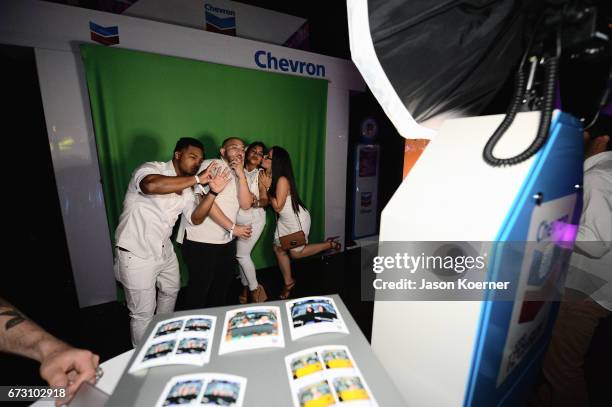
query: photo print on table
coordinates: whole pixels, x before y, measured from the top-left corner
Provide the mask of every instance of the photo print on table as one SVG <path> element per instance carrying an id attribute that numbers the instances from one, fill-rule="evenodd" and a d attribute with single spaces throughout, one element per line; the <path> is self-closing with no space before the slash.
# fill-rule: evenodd
<path id="1" fill-rule="evenodd" d="M 180 364 L 197 365 L 201 366 L 209 362 L 216 320 L 215 316 L 199 315 L 188 315 L 183 317 L 179 317 L 161 321 L 155 326 L 146 342 L 141 347 L 132 365 L 129 369 L 129 373 L 135 373 L 144 369 L 163 365 Z"/>
<path id="2" fill-rule="evenodd" d="M 315 406 L 317 407 L 332 406 L 336 404 L 336 402 L 330 386 L 327 380 L 324 380 L 319 382 L 308 384 L 298 390 L 299 407 L 308 407 Z"/>
<path id="3" fill-rule="evenodd" d="M 286 356 L 285 361 L 294 407 L 331 406 L 374 407 L 378 406 L 362 374 L 359 370 L 348 348 L 341 345 L 326 345 L 307 349 Z"/>
<path id="4" fill-rule="evenodd" d="M 292 341 L 306 336 L 325 333 L 338 333 L 349 334 L 348 329 L 333 299 L 328 297 L 305 297 L 285 302 L 287 313 L 290 317 L 289 324 Z"/>
<path id="5" fill-rule="evenodd" d="M 152 344 L 148 347 L 142 360 L 147 361 L 164 357 L 173 352 L 175 344 L 176 344 L 176 340 L 168 340 Z"/>
<path id="6" fill-rule="evenodd" d="M 201 332 L 205 332 L 210 331 L 214 323 L 214 321 L 209 318 L 192 318 L 187 320 L 185 326 L 184 331 L 186 332 L 190 331 Z"/>
<path id="7" fill-rule="evenodd" d="M 172 406 L 193 404 L 193 401 L 197 400 L 203 386 L 203 380 L 190 380 L 188 379 L 175 382 L 170 389 L 164 398 L 162 406 Z"/>
<path id="8" fill-rule="evenodd" d="M 322 356 L 324 364 L 327 369 L 341 368 L 352 368 L 353 366 L 351 358 L 349 356 L 347 351 L 343 349 L 329 349 L 322 352 Z"/>
<path id="9" fill-rule="evenodd" d="M 290 365 L 292 374 L 294 379 L 298 379 L 299 378 L 316 372 L 323 371 L 323 366 L 317 352 L 312 352 L 301 355 L 290 361 Z"/>
<path id="10" fill-rule="evenodd" d="M 176 320 L 164 323 L 155 330 L 154 338 L 156 338 L 167 335 L 170 335 L 181 330 L 184 324 L 184 320 Z"/>
<path id="11" fill-rule="evenodd" d="M 284 347 L 284 339 L 280 314 L 280 308 L 276 306 L 254 306 L 227 311 L 226 314 L 219 349 L 219 355 L 231 352 L 269 347 Z"/>
<path id="12" fill-rule="evenodd" d="M 241 407 L 244 401 L 247 379 L 243 377 L 218 373 L 201 373 L 176 376 L 171 378 L 166 385 L 159 398 L 156 407 L 163 407 L 184 406 L 189 405 L 196 406 L 222 406 Z"/>
<path id="13" fill-rule="evenodd" d="M 207 383 L 206 388 L 200 404 L 205 405 L 235 406 L 239 400 L 241 385 L 242 384 L 234 380 L 229 380 L 213 379 Z"/>

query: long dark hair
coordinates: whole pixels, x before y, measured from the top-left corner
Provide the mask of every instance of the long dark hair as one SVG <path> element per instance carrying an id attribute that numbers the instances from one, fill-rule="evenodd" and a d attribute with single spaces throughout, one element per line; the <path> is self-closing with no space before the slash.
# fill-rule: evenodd
<path id="1" fill-rule="evenodd" d="M 269 191 L 269 195 L 276 198 L 276 186 L 279 178 L 283 176 L 287 178 L 290 186 L 290 191 L 292 202 L 292 206 L 294 213 L 298 214 L 300 206 L 306 210 L 306 207 L 300 198 L 299 195 L 296 184 L 291 161 L 289 154 L 283 147 L 275 146 L 270 149 L 274 151 L 272 159 L 272 182 Z"/>

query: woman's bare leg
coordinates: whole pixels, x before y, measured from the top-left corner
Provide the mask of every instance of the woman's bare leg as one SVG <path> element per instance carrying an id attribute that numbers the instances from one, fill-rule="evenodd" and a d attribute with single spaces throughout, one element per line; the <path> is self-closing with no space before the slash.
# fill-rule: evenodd
<path id="1" fill-rule="evenodd" d="M 273 250 L 276 256 L 279 267 L 284 280 L 284 284 L 288 285 L 294 282 L 291 271 L 291 267 L 290 260 L 289 256 L 286 251 L 282 250 L 279 246 L 273 245 Z"/>

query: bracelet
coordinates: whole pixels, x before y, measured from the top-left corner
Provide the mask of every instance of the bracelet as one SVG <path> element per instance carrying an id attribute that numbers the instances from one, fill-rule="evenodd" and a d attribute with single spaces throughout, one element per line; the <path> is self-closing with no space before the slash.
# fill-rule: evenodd
<path id="1" fill-rule="evenodd" d="M 211 189 L 210 189 L 208 193 L 214 195 L 212 196 L 217 196 L 218 194 L 218 193 L 214 191 Z"/>
<path id="2" fill-rule="evenodd" d="M 198 176 L 199 175 L 194 175 L 196 182 L 196 184 L 200 184 L 200 180 Z"/>
<path id="3" fill-rule="evenodd" d="M 229 231 L 229 235 L 231 241 L 233 238 L 233 232 L 235 228 L 236 224 L 234 222 L 233 224 L 230 230 Z"/>

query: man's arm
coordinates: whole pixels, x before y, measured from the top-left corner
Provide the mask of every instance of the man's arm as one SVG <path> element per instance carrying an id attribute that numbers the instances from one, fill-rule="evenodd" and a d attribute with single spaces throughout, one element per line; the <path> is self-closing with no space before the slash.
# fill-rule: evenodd
<path id="1" fill-rule="evenodd" d="M 159 174 L 149 174 L 140 180 L 139 185 L 140 190 L 145 194 L 156 194 L 160 195 L 174 193 L 181 193 L 184 189 L 192 187 L 198 183 L 196 177 L 197 176 L 167 176 Z M 202 185 L 207 184 L 211 179 L 218 164 L 217 163 L 213 163 L 198 174 L 197 177 Z"/>
<path id="2" fill-rule="evenodd" d="M 231 179 L 228 168 L 222 172 L 215 175 L 209 182 L 210 192 L 203 197 L 200 202 L 191 214 L 190 218 L 193 225 L 198 225 L 202 223 L 208 215 L 214 203 L 217 194 L 222 191 Z"/>
<path id="3" fill-rule="evenodd" d="M 248 187 L 248 182 L 246 176 L 244 172 L 244 156 L 240 159 L 236 159 L 228 164 L 233 169 L 235 174 L 238 179 L 238 199 L 240 208 L 244 210 L 251 208 L 253 202 L 251 193 Z"/>
<path id="4" fill-rule="evenodd" d="M 583 203 L 583 211 L 581 217 L 578 233 L 575 244 L 575 250 L 584 255 L 591 258 L 600 258 L 607 254 L 612 248 L 612 198 L 609 191 L 610 185 L 606 186 L 601 179 L 597 178 L 597 174 L 593 175 L 589 174 L 585 176 L 585 184 Z"/>
<path id="5" fill-rule="evenodd" d="M 232 227 L 233 223 L 223 212 L 216 203 L 213 203 L 208 215 L 212 220 L 220 226 L 229 231 Z"/>
<path id="6" fill-rule="evenodd" d="M 141 191 L 145 194 L 150 195 L 155 194 L 160 195 L 174 193 L 178 193 L 197 184 L 195 176 L 166 176 L 159 174 L 151 174 L 143 178 L 140 182 L 139 186 Z"/>
<path id="7" fill-rule="evenodd" d="M 210 208 L 209 216 L 213 221 L 229 232 L 234 225 L 233 235 L 243 239 L 248 239 L 251 234 L 251 226 L 245 225 L 235 225 L 223 212 L 214 202 L 211 209 Z"/>
<path id="8" fill-rule="evenodd" d="M 252 194 L 248 187 L 248 183 L 246 177 L 243 173 L 243 176 L 238 178 L 238 197 L 240 208 L 244 210 L 251 208 L 252 204 Z"/>
<path id="9" fill-rule="evenodd" d="M 9 303 L 0 297 L 0 351 L 13 353 L 33 359 L 41 363 L 40 371 L 41 377 L 47 381 L 51 387 L 67 387 L 67 392 L 69 396 L 73 395 L 84 380 L 94 383 L 99 360 L 99 356 L 89 351 L 75 348 L 56 338 L 28 319 Z"/>
<path id="10" fill-rule="evenodd" d="M 201 224 L 209 214 L 214 204 L 216 196 L 212 193 L 208 193 L 201 198 L 200 202 L 194 210 L 191 215 L 191 223 L 195 225 Z"/>

